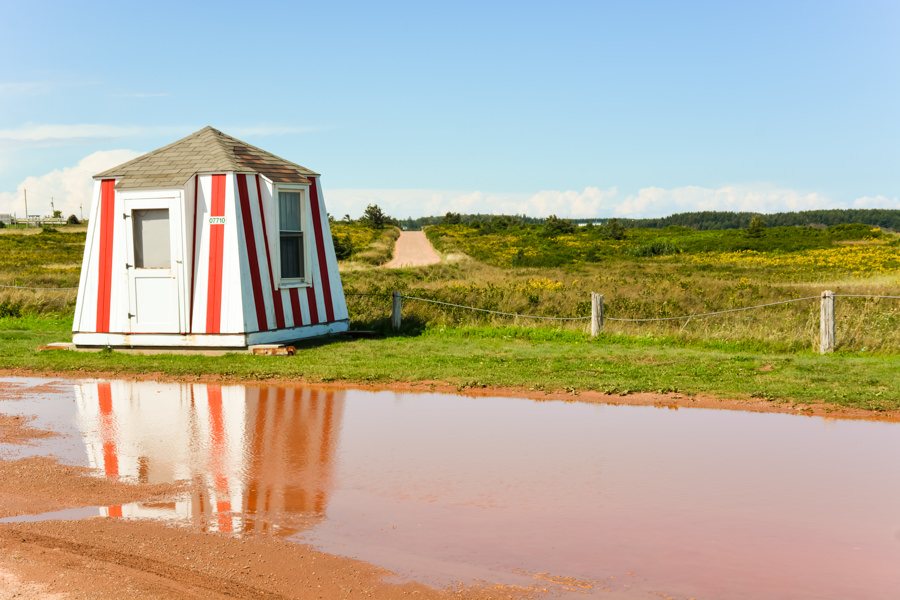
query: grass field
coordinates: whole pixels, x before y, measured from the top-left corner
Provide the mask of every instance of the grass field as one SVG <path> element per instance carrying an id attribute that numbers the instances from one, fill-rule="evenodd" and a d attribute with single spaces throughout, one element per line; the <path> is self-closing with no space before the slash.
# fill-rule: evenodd
<path id="1" fill-rule="evenodd" d="M 393 256 L 394 245 L 399 236 L 400 232 L 398 228 L 389 226 L 379 230 L 370 228 L 358 222 L 335 221 L 331 223 L 332 235 L 339 258 L 346 261 L 346 265 L 354 265 L 360 267 L 382 265 L 390 261 Z"/>
<path id="2" fill-rule="evenodd" d="M 685 250 L 693 233 L 672 231 L 668 243 L 681 251 L 654 255 L 633 250 L 653 243 L 647 232 L 628 232 L 619 249 L 595 261 L 574 260 L 555 266 L 503 266 L 501 257 L 483 261 L 469 257 L 461 240 L 436 227 L 430 234 L 447 260 L 438 265 L 394 270 L 363 268 L 358 261 L 342 273 L 353 328 L 385 330 L 385 339 L 327 341 L 306 345 L 295 358 L 280 360 L 241 355 L 219 357 L 35 352 L 38 345 L 69 340 L 74 294 L 63 291 L 2 290 L 0 298 L 0 368 L 77 373 L 106 372 L 217 376 L 235 379 L 283 378 L 310 381 L 392 382 L 397 381 L 445 381 L 462 389 L 494 385 L 546 390 L 594 390 L 618 393 L 668 391 L 762 398 L 772 401 L 821 401 L 876 410 L 900 409 L 900 378 L 895 367 L 900 343 L 900 301 L 894 299 L 838 298 L 837 353 L 824 357 L 817 354 L 819 302 L 814 300 L 710 317 L 655 323 L 607 322 L 602 336 L 592 341 L 586 333 L 587 321 L 550 322 L 504 317 L 404 299 L 404 327 L 396 336 L 388 330 L 391 292 L 499 311 L 533 315 L 583 317 L 590 315 L 590 292 L 604 293 L 607 317 L 640 318 L 696 314 L 819 295 L 824 288 L 843 294 L 900 295 L 897 273 L 898 247 L 894 235 L 857 229 L 857 240 L 843 232 L 781 232 L 781 240 L 809 233 L 809 239 L 790 241 L 797 249 L 787 252 L 770 239 L 756 249 L 725 249 L 741 231 L 718 235 L 717 250 L 708 246 Z M 58 288 L 77 285 L 84 231 L 0 234 L 0 284 Z M 506 231 L 482 236 L 486 245 L 495 244 L 494 235 L 507 237 L 504 247 L 527 242 L 531 232 L 515 237 Z"/>
<path id="3" fill-rule="evenodd" d="M 77 376 L 105 373 L 144 375 L 157 372 L 173 376 L 201 376 L 233 380 L 266 380 L 272 378 L 316 383 L 340 381 L 382 384 L 401 382 L 436 381 L 454 385 L 460 390 L 505 386 L 544 391 L 567 391 L 574 396 L 589 389 L 618 395 L 645 392 L 716 395 L 731 398 L 758 398 L 774 403 L 826 403 L 875 411 L 900 410 L 900 377 L 893 357 L 865 355 L 761 352 L 727 343 L 685 345 L 677 340 L 605 335 L 592 341 L 582 334 L 545 328 L 476 328 L 429 331 L 417 336 L 398 336 L 360 340 L 328 339 L 299 345 L 297 356 L 281 358 L 236 354 L 214 357 L 195 355 L 135 355 L 112 351 L 91 353 L 54 351 L 36 352 L 37 346 L 66 338 L 71 328 L 71 320 L 42 317 L 0 318 L 0 368 L 47 372 L 62 372 Z"/>
<path id="4" fill-rule="evenodd" d="M 346 274 L 344 280 L 348 294 L 382 294 L 378 296 L 347 296 L 353 313 L 362 322 L 385 325 L 390 305 L 387 296 L 393 291 L 455 304 L 517 314 L 562 317 L 590 316 L 590 292 L 604 294 L 605 316 L 615 319 L 657 319 L 732 310 L 788 300 L 811 299 L 777 306 L 707 317 L 644 323 L 606 321 L 606 333 L 678 339 L 685 342 L 732 342 L 763 351 L 789 352 L 815 349 L 819 335 L 819 295 L 826 289 L 841 295 L 900 296 L 900 250 L 895 236 L 863 226 L 841 226 L 824 230 L 805 228 L 771 228 L 759 238 L 749 238 L 742 230 L 703 232 L 674 228 L 662 231 L 628 230 L 623 240 L 607 239 L 580 230 L 548 241 L 530 228 L 510 229 L 485 235 L 470 227 L 459 225 L 429 229 L 429 237 L 450 260 L 434 267 Z M 837 347 L 845 351 L 896 354 L 900 348 L 900 301 L 894 299 L 837 298 Z M 407 301 L 403 307 L 410 331 L 440 327 L 548 326 L 544 321 L 493 316 L 484 313 Z M 510 266 L 508 257 L 536 252 L 542 246 L 547 253 L 558 252 L 540 266 Z M 588 261 L 569 253 L 572 247 L 586 247 L 590 241 L 601 258 Z M 680 248 L 678 252 L 648 256 L 642 249 L 656 243 Z M 587 321 L 554 322 L 550 325 L 574 331 L 585 330 Z"/>

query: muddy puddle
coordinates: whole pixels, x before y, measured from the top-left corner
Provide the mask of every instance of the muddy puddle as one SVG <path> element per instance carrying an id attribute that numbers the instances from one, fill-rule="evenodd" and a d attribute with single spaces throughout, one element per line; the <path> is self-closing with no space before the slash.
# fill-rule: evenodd
<path id="1" fill-rule="evenodd" d="M 95 517 L 160 519 L 233 535 L 274 535 L 388 568 L 400 576 L 436 586 L 481 581 L 527 585 L 537 578 L 566 579 L 573 596 L 640 598 L 898 598 L 900 590 L 900 424 L 775 414 L 535 401 L 518 399 L 304 388 L 86 380 L 70 381 L 0 378 L 0 413 L 37 415 L 31 426 L 51 428 L 61 434 L 25 445 L 0 444 L 0 458 L 49 453 L 68 463 L 90 466 L 99 476 L 153 483 L 190 481 L 190 492 L 170 503 L 92 507 L 45 516 L 58 519 Z"/>

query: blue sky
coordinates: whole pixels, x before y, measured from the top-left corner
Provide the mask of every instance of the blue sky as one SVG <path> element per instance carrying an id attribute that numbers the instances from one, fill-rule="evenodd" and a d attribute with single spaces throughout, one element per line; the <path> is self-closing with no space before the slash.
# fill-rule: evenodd
<path id="1" fill-rule="evenodd" d="M 75 3 L 5 0 L 0 43 L 0 212 L 24 213 L 23 190 L 28 189 L 29 213 L 49 213 L 51 200 L 68 215 L 88 202 L 93 174 L 209 125 L 321 173 L 329 212 L 357 216 L 373 201 L 396 217 L 463 212 L 523 212 L 535 216 L 659 216 L 687 210 L 751 210 L 764 212 L 846 207 L 900 207 L 900 1 L 656 2 L 239 3 L 235 2 Z"/>

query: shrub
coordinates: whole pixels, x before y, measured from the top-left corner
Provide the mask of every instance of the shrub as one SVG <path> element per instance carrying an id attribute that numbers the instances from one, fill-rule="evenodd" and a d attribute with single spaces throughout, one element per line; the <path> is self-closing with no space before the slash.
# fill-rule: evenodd
<path id="1" fill-rule="evenodd" d="M 76 225 L 80 224 L 80 222 L 76 215 L 72 214 L 67 218 L 67 224 L 72 225 Z"/>
<path id="2" fill-rule="evenodd" d="M 354 246 L 349 234 L 345 234 L 342 236 L 338 236 L 332 235 L 332 238 L 336 256 L 338 260 L 346 260 L 352 255 Z"/>
<path id="3" fill-rule="evenodd" d="M 547 237 L 557 236 L 564 234 L 573 234 L 576 230 L 576 225 L 570 220 L 556 217 L 556 215 L 550 215 L 545 221 L 541 229 L 541 234 Z"/>
<path id="4" fill-rule="evenodd" d="M 400 230 L 394 226 L 385 228 L 377 238 L 364 249 L 353 255 L 354 260 L 375 266 L 379 266 L 388 262 L 393 258 L 394 245 L 400 234 Z"/>
<path id="5" fill-rule="evenodd" d="M 17 302 L 4 301 L 0 303 L 0 318 L 9 318 L 7 317 L 17 318 L 22 316 L 22 302 Z"/>
<path id="6" fill-rule="evenodd" d="M 598 228 L 601 236 L 613 240 L 623 240 L 625 237 L 625 228 L 616 218 L 612 218 L 606 223 L 602 225 Z"/>
<path id="7" fill-rule="evenodd" d="M 628 255 L 636 257 L 650 257 L 677 254 L 681 252 L 680 248 L 666 241 L 660 240 L 632 248 L 627 251 Z"/>
<path id="8" fill-rule="evenodd" d="M 747 233 L 750 237 L 757 238 L 761 237 L 766 226 L 766 224 L 763 220 L 759 215 L 754 215 L 751 219 L 747 229 Z"/>
<path id="9" fill-rule="evenodd" d="M 334 245 L 334 253 L 338 260 L 347 260 L 353 252 L 353 240 L 351 240 L 349 235 L 345 234 L 339 237 L 333 234 L 332 233 L 331 240 Z"/>
<path id="10" fill-rule="evenodd" d="M 834 241 L 861 240 L 867 238 L 879 238 L 884 235 L 879 228 L 874 228 L 868 225 L 856 223 L 852 224 L 844 224 L 831 226 L 826 229 Z"/>

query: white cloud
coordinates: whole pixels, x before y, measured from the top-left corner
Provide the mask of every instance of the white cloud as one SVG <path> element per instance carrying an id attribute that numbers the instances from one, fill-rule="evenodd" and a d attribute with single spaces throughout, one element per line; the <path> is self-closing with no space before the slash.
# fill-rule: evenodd
<path id="1" fill-rule="evenodd" d="M 148 129 L 136 126 L 121 126 L 97 124 L 76 124 L 72 125 L 52 124 L 27 124 L 18 128 L 0 130 L 0 140 L 18 142 L 43 143 L 76 142 L 91 139 L 106 139 L 138 135 L 145 133 Z"/>
<path id="2" fill-rule="evenodd" d="M 47 215 L 51 214 L 51 197 L 56 209 L 61 211 L 65 217 L 73 213 L 80 218 L 82 209 L 86 216 L 89 209 L 93 184 L 93 175 L 137 157 L 140 153 L 129 150 L 113 150 L 96 152 L 84 158 L 75 166 L 55 170 L 40 176 L 29 177 L 17 186 L 17 192 L 0 192 L 0 213 L 17 214 L 21 219 L 25 214 L 25 193 L 27 189 L 28 211 L 31 214 Z"/>
<path id="3" fill-rule="evenodd" d="M 855 200 L 853 204 L 853 208 L 860 209 L 875 209 L 879 208 L 884 209 L 900 209 L 900 197 L 890 198 L 885 196 L 879 195 L 874 197 L 862 197 Z"/>
<path id="4" fill-rule="evenodd" d="M 29 123 L 16 128 L 0 129 L 0 144 L 16 146 L 40 146 L 78 144 L 100 140 L 107 140 L 131 137 L 166 136 L 183 137 L 200 129 L 204 126 L 148 126 L 93 124 L 37 124 Z M 267 125 L 226 128 L 220 129 L 227 134 L 239 137 L 246 136 L 265 136 L 289 134 L 299 134 L 316 131 L 317 127 Z"/>
<path id="5" fill-rule="evenodd" d="M 34 81 L 32 82 L 0 82 L 0 98 L 10 96 L 44 92 L 48 90 L 53 86 L 48 82 Z"/>
<path id="6" fill-rule="evenodd" d="M 410 190 L 382 189 L 329 189 L 324 190 L 329 211 L 337 219 L 348 213 L 354 218 L 360 216 L 368 204 L 377 204 L 389 215 L 399 218 L 433 215 L 442 215 L 449 211 L 463 213 L 504 214 L 525 214 L 531 216 L 546 216 L 552 214 L 569 217 L 586 217 L 610 214 L 614 207 L 614 200 L 617 195 L 616 189 L 602 190 L 598 188 L 586 188 L 583 192 L 571 191 L 542 191 L 535 194 L 507 193 L 492 193 L 479 191 L 439 190 L 416 189 Z"/>
<path id="7" fill-rule="evenodd" d="M 589 186 L 583 190 L 543 190 L 532 194 L 455 190 L 411 189 L 329 189 L 326 182 L 325 198 L 329 213 L 339 220 L 346 214 L 358 219 L 369 204 L 377 204 L 389 215 L 399 218 L 442 215 L 448 212 L 495 214 L 524 214 L 534 217 L 545 217 L 552 214 L 567 218 L 596 218 L 615 217 L 645 218 L 661 217 L 680 212 L 705 211 L 741 211 L 767 213 L 836 208 L 900 208 L 900 198 L 882 196 L 862 197 L 850 202 L 835 201 L 820 193 L 748 184 L 709 188 L 694 186 L 671 188 L 648 187 L 631 194 L 623 194 L 615 187 L 604 189 Z M 27 188 L 30 214 L 50 214 L 50 198 L 64 215 L 80 214 L 81 206 L 88 211 L 94 174 L 135 158 L 139 153 L 129 150 L 113 150 L 92 153 L 74 166 L 55 170 L 40 176 L 29 177 L 17 186 L 16 191 L 0 193 L 0 213 L 25 214 L 23 193 Z"/>
<path id="8" fill-rule="evenodd" d="M 819 193 L 773 188 L 766 186 L 734 185 L 715 189 L 691 186 L 669 189 L 653 187 L 641 189 L 637 194 L 630 195 L 618 202 L 614 216 L 639 218 L 644 217 L 659 217 L 682 212 L 707 211 L 724 211 L 769 213 L 791 211 L 800 211 L 836 207 L 836 203 Z"/>
<path id="9" fill-rule="evenodd" d="M 172 95 L 169 93 L 156 93 L 139 92 L 135 93 L 130 93 L 114 94 L 113 97 L 122 98 L 155 98 L 168 97 Z"/>
<path id="10" fill-rule="evenodd" d="M 582 191 L 570 190 L 562 191 L 546 190 L 531 194 L 507 194 L 476 191 L 417 190 L 358 190 L 347 189 L 325 190 L 327 204 L 331 213 L 339 217 L 349 213 L 354 218 L 360 215 L 368 204 L 377 204 L 390 215 L 400 218 L 443 214 L 447 212 L 498 214 L 523 214 L 536 217 L 555 215 L 568 218 L 614 217 L 645 218 L 660 217 L 681 212 L 704 211 L 738 211 L 766 213 L 847 207 L 818 193 L 776 188 L 763 185 L 734 185 L 716 189 L 691 186 L 669 189 L 654 187 L 644 188 L 633 194 L 623 194 L 615 187 L 604 189 L 589 187 Z M 890 202 L 885 197 L 878 197 L 877 201 Z"/>

